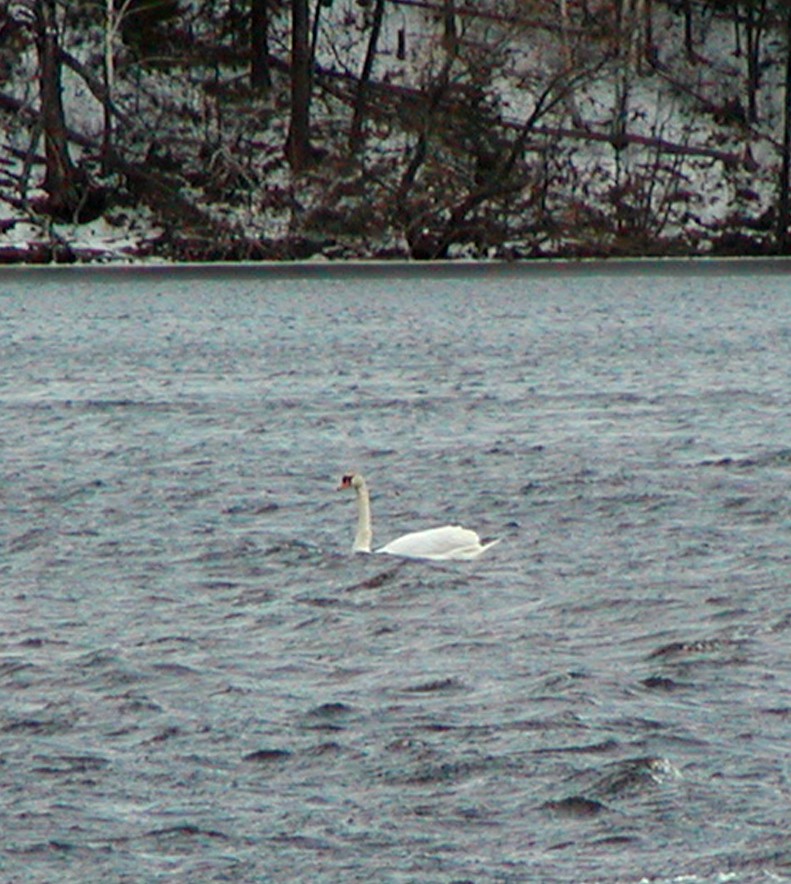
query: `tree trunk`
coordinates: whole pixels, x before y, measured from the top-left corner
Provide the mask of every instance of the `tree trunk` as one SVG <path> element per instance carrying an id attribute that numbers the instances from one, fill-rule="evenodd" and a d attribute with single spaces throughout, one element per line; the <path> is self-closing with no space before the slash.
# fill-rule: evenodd
<path id="1" fill-rule="evenodd" d="M 444 28 L 443 39 L 444 46 L 448 55 L 455 57 L 458 53 L 458 34 L 456 20 L 455 0 L 443 0 L 443 24 Z"/>
<path id="2" fill-rule="evenodd" d="M 789 189 L 791 185 L 791 7 L 786 10 L 785 27 L 785 55 L 784 114 L 784 123 L 783 142 L 779 183 L 777 230 L 777 249 L 780 254 L 787 254 L 791 245 L 789 234 L 789 227 L 791 211 Z"/>
<path id="3" fill-rule="evenodd" d="M 570 33 L 571 25 L 568 6 L 568 0 L 560 0 L 559 8 L 560 22 L 560 39 L 561 47 L 562 69 L 570 77 L 575 66 L 575 54 L 571 47 Z M 583 127 L 583 121 L 573 93 L 569 92 L 566 99 L 566 107 L 574 126 L 579 128 Z"/>
<path id="4" fill-rule="evenodd" d="M 653 0 L 644 0 L 642 36 L 643 40 L 642 57 L 649 67 L 649 69 L 654 67 L 656 63 L 656 48 L 654 44 L 653 11 Z"/>
<path id="5" fill-rule="evenodd" d="M 571 49 L 569 33 L 570 27 L 570 22 L 568 6 L 568 0 L 560 0 L 559 5 L 560 29 L 560 37 L 563 65 L 567 71 L 571 71 L 573 64 L 573 54 Z"/>
<path id="6" fill-rule="evenodd" d="M 251 54 L 250 83 L 252 90 L 261 93 L 269 92 L 272 84 L 269 60 L 268 27 L 268 0 L 251 0 L 250 25 L 250 50 Z"/>
<path id="7" fill-rule="evenodd" d="M 634 70 L 633 66 L 635 37 L 634 28 L 634 12 L 630 0 L 622 0 L 619 8 L 617 60 L 618 70 L 614 73 L 615 104 L 611 126 L 611 143 L 616 151 L 616 160 L 619 153 L 627 144 L 629 97 Z"/>
<path id="8" fill-rule="evenodd" d="M 309 138 L 309 112 L 311 84 L 308 0 L 291 0 L 292 33 L 291 60 L 291 97 L 290 124 L 286 147 L 287 157 L 293 171 L 297 173 L 305 170 L 310 163 L 311 153 Z"/>
<path id="9" fill-rule="evenodd" d="M 630 27 L 631 33 L 629 41 L 629 63 L 632 70 L 636 72 L 641 72 L 641 63 L 643 56 L 644 44 L 644 40 L 642 36 L 644 23 L 644 4 L 643 0 L 631 0 L 630 15 Z"/>
<path id="10" fill-rule="evenodd" d="M 765 20 L 766 0 L 747 0 L 744 13 L 747 71 L 747 105 L 748 121 L 753 124 L 758 122 L 758 109 L 757 96 L 760 85 L 760 66 L 761 42 Z"/>
<path id="11" fill-rule="evenodd" d="M 113 124 L 111 106 L 111 102 L 114 85 L 114 47 L 116 28 L 116 20 L 114 6 L 114 0 L 106 0 L 104 46 L 104 85 L 105 93 L 103 103 L 103 114 L 102 171 L 105 176 L 109 171 L 108 159 L 112 149 L 113 133 Z"/>
<path id="12" fill-rule="evenodd" d="M 42 128 L 44 132 L 46 169 L 43 189 L 48 193 L 48 200 L 44 210 L 53 217 L 65 221 L 88 220 L 83 216 L 90 193 L 86 175 L 74 165 L 69 153 L 67 131 L 62 100 L 61 67 L 55 0 L 38 0 L 35 7 L 36 44 L 39 60 L 39 78 Z"/>
<path id="13" fill-rule="evenodd" d="M 322 0 L 317 0 L 311 25 L 309 53 L 309 67 L 311 79 L 311 87 L 312 85 L 312 79 L 315 68 L 315 60 L 321 17 L 321 11 L 323 4 Z M 328 6 L 332 4 L 332 0 L 329 0 Z"/>
<path id="14" fill-rule="evenodd" d="M 684 24 L 684 43 L 686 56 L 689 61 L 696 61 L 696 56 L 694 46 L 693 21 L 693 13 L 691 0 L 683 0 Z"/>
<path id="15" fill-rule="evenodd" d="M 354 155 L 360 148 L 363 138 L 363 124 L 365 116 L 367 93 L 377 50 L 378 40 L 381 30 L 384 13 L 384 6 L 385 0 L 376 0 L 369 39 L 363 66 L 358 83 L 353 116 L 349 137 L 349 152 Z"/>

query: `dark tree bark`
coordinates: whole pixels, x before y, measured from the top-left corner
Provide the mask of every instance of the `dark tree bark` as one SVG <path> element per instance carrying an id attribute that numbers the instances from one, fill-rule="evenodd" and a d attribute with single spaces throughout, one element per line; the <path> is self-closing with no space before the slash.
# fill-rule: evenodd
<path id="1" fill-rule="evenodd" d="M 331 6 L 334 0 L 317 0 L 315 6 L 310 35 L 310 46 L 309 48 L 310 56 L 309 60 L 311 80 L 315 69 L 315 58 L 321 19 L 321 10 L 324 5 Z"/>
<path id="2" fill-rule="evenodd" d="M 363 124 L 365 118 L 368 88 L 377 52 L 377 46 L 383 20 L 385 0 L 376 0 L 370 34 L 363 66 L 357 86 L 353 117 L 349 137 L 349 152 L 354 155 L 359 149 L 363 140 Z"/>
<path id="3" fill-rule="evenodd" d="M 39 82 L 41 109 L 41 122 L 45 140 L 46 171 L 43 186 L 48 195 L 47 203 L 42 208 L 53 217 L 65 221 L 87 221 L 100 215 L 99 192 L 91 187 L 87 175 L 72 162 L 68 147 L 68 137 L 62 98 L 61 63 L 58 27 L 55 0 L 38 0 L 35 7 L 35 28 L 36 44 L 39 61 Z"/>
<path id="4" fill-rule="evenodd" d="M 36 6 L 36 43 L 39 60 L 41 114 L 45 136 L 46 162 L 46 175 L 43 187 L 52 197 L 70 188 L 75 177 L 75 168 L 69 154 L 62 97 L 62 89 L 57 26 L 54 0 L 39 0 Z"/>
<path id="5" fill-rule="evenodd" d="M 455 56 L 458 52 L 458 36 L 456 20 L 455 0 L 443 0 L 443 12 L 442 12 L 444 28 L 443 40 L 446 52 L 450 55 Z"/>
<path id="6" fill-rule="evenodd" d="M 656 47 L 654 43 L 653 10 L 653 0 L 646 0 L 645 5 L 645 18 L 644 41 L 643 54 L 645 59 L 649 66 L 654 66 L 656 62 Z"/>
<path id="7" fill-rule="evenodd" d="M 789 188 L 791 184 L 791 6 L 785 12 L 785 54 L 784 115 L 784 124 L 783 141 L 779 182 L 777 231 L 777 249 L 782 254 L 787 254 L 791 245 L 791 237 L 789 237 L 789 224 L 791 220 L 791 210 Z"/>
<path id="8" fill-rule="evenodd" d="M 286 147 L 286 154 L 292 169 L 296 174 L 303 171 L 309 166 L 311 159 L 310 130 L 311 56 L 309 33 L 309 19 L 308 0 L 291 0 L 292 35 L 291 56 L 291 98 L 290 121 Z"/>
<path id="9" fill-rule="evenodd" d="M 693 13 L 691 0 L 683 0 L 684 26 L 684 43 L 687 59 L 694 62 L 696 58 L 694 47 L 693 22 Z"/>
<path id="10" fill-rule="evenodd" d="M 760 85 L 760 68 L 761 42 L 765 24 L 766 0 L 745 0 L 744 19 L 746 50 L 747 78 L 747 111 L 749 123 L 757 123 L 759 118 L 757 98 Z"/>
<path id="11" fill-rule="evenodd" d="M 272 84 L 269 60 L 269 51 L 268 32 L 269 28 L 268 5 L 268 0 L 251 0 L 250 25 L 250 49 L 251 55 L 250 78 L 250 85 L 254 91 L 264 93 L 269 91 Z"/>

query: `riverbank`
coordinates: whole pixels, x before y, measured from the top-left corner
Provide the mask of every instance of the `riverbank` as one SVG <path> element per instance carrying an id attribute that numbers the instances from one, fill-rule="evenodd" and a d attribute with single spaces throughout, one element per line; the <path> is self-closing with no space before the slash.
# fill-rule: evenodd
<path id="1" fill-rule="evenodd" d="M 748 20 L 696 9 L 686 19 L 672 5 L 659 2 L 613 29 L 611 4 L 562 5 L 567 19 L 492 12 L 486 4 L 441 17 L 435 4 L 389 0 L 377 33 L 362 4 L 335 0 L 316 21 L 315 66 L 310 104 L 309 157 L 296 169 L 289 148 L 293 118 L 289 20 L 275 15 L 270 22 L 271 85 L 257 92 L 247 81 L 250 58 L 241 24 L 231 31 L 219 8 L 194 1 L 151 26 L 151 55 L 124 31 L 116 44 L 112 103 L 90 72 L 104 41 L 100 16 L 64 11 L 59 22 L 65 152 L 91 200 L 64 214 L 64 196 L 51 187 L 49 142 L 41 138 L 41 73 L 32 24 L 21 19 L 0 52 L 0 264 L 263 261 L 612 259 L 626 257 L 766 256 L 788 252 L 781 191 L 785 43 L 779 19 Z"/>

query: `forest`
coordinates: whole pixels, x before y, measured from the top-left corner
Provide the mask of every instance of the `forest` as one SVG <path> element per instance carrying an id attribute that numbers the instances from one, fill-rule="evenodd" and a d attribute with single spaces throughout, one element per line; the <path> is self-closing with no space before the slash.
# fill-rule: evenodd
<path id="1" fill-rule="evenodd" d="M 788 254 L 791 157 L 791 4 L 784 0 L 0 0 L 0 262 L 418 259 L 515 259 L 571 257 Z"/>

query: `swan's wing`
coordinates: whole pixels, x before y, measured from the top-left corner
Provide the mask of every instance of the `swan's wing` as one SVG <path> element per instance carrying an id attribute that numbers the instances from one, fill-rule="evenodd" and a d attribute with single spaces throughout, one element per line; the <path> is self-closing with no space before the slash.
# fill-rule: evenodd
<path id="1" fill-rule="evenodd" d="M 478 534 L 472 530 L 461 527 L 448 525 L 427 530 L 409 533 L 392 541 L 376 552 L 415 558 L 449 559 L 456 558 L 474 558 L 483 551 Z"/>

